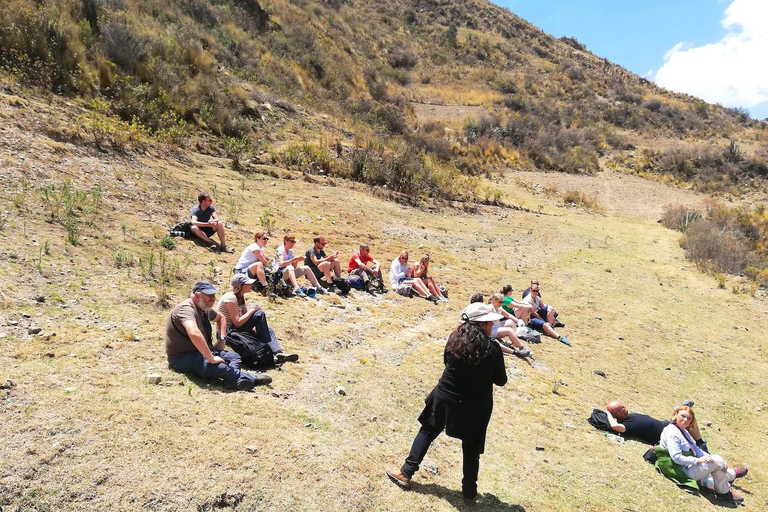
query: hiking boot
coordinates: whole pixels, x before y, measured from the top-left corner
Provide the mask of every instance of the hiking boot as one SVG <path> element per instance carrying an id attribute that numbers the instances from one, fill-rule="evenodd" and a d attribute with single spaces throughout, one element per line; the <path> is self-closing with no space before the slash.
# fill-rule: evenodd
<path id="1" fill-rule="evenodd" d="M 571 346 L 571 342 L 566 338 L 562 336 L 561 335 L 558 339 L 560 342 L 568 346 Z"/>
<path id="2" fill-rule="evenodd" d="M 463 496 L 462 497 L 464 504 L 469 506 L 473 506 L 476 504 L 478 497 L 477 493 L 474 497 L 470 498 Z"/>
<path id="3" fill-rule="evenodd" d="M 332 284 L 322 279 L 318 279 L 318 284 L 319 282 L 320 286 L 327 290 L 333 286 Z"/>
<path id="4" fill-rule="evenodd" d="M 557 319 L 553 327 L 558 328 L 565 327 L 566 325 L 560 321 L 558 320 Z"/>
<path id="5" fill-rule="evenodd" d="M 301 288 L 298 287 L 293 290 L 293 295 L 296 296 L 303 298 L 306 298 L 306 294 L 303 292 Z"/>
<path id="6" fill-rule="evenodd" d="M 296 362 L 299 358 L 298 354 L 287 354 L 283 352 L 279 352 L 274 355 L 274 361 L 277 366 L 286 362 Z"/>
<path id="7" fill-rule="evenodd" d="M 252 374 L 254 385 L 264 385 L 272 383 L 272 377 L 265 373 L 261 372 L 253 372 Z"/>
<path id="8" fill-rule="evenodd" d="M 211 252 L 218 253 L 219 251 L 219 247 L 216 243 L 210 245 L 206 248 Z"/>
<path id="9" fill-rule="evenodd" d="M 735 476 L 735 478 L 741 478 L 747 475 L 749 468 L 745 465 L 741 465 L 734 468 Z"/>
<path id="10" fill-rule="evenodd" d="M 439 301 L 439 299 L 435 296 L 431 294 L 424 298 L 428 301 L 432 302 L 433 304 L 437 304 Z"/>
<path id="11" fill-rule="evenodd" d="M 255 381 L 247 378 L 240 378 L 237 382 L 236 389 L 239 391 L 249 391 L 253 390 L 256 385 Z"/>
<path id="12" fill-rule="evenodd" d="M 395 483 L 401 487 L 406 488 L 410 487 L 411 479 L 405 475 L 398 469 L 392 466 L 387 466 L 385 470 L 386 475 Z"/>
<path id="13" fill-rule="evenodd" d="M 717 500 L 721 500 L 734 503 L 740 503 L 744 501 L 744 498 L 740 495 L 736 494 L 731 491 L 722 494 L 716 493 Z"/>
<path id="14" fill-rule="evenodd" d="M 526 347 L 522 347 L 520 348 L 519 348 L 514 351 L 514 355 L 518 357 L 523 358 L 527 357 L 531 355 L 531 351 L 527 348 Z"/>
<path id="15" fill-rule="evenodd" d="M 338 293 L 340 292 L 336 286 L 331 284 L 327 290 L 330 293 Z"/>
<path id="16" fill-rule="evenodd" d="M 325 295 L 329 292 L 323 287 L 321 286 L 314 289 L 316 290 L 316 294 L 321 295 Z"/>
<path id="17" fill-rule="evenodd" d="M 234 249 L 231 248 L 225 245 L 224 245 L 220 247 L 220 252 L 225 253 L 234 253 Z"/>

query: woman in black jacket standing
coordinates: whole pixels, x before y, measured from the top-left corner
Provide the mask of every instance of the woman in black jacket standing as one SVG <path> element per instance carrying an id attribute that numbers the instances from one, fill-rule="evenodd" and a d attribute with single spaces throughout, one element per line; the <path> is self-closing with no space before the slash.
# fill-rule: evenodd
<path id="1" fill-rule="evenodd" d="M 448 436 L 462 440 L 463 462 L 462 494 L 465 502 L 474 503 L 477 497 L 477 479 L 479 467 L 479 457 L 484 451 L 486 432 L 493 408 L 493 384 L 500 386 L 506 385 L 507 377 L 502 352 L 498 344 L 490 336 L 493 324 L 502 318 L 487 305 L 480 303 L 474 303 L 465 308 L 461 316 L 462 322 L 449 338 L 444 353 L 445 369 L 437 385 L 425 400 L 426 405 L 418 419 L 422 426 L 413 442 L 410 453 L 401 468 L 388 467 L 385 472 L 391 480 L 403 487 L 408 487 L 432 442 L 444 429 Z"/>

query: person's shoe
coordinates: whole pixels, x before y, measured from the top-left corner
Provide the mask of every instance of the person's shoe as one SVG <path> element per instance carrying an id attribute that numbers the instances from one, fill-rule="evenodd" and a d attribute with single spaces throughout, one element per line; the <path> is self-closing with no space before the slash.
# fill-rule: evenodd
<path id="1" fill-rule="evenodd" d="M 231 248 L 225 245 L 224 245 L 220 247 L 220 252 L 225 253 L 234 253 L 234 249 Z"/>
<path id="2" fill-rule="evenodd" d="M 476 504 L 478 497 L 477 493 L 474 497 L 470 498 L 469 498 L 465 496 L 462 497 L 463 499 L 464 504 L 469 506 L 473 506 Z"/>
<path id="3" fill-rule="evenodd" d="M 571 346 L 571 342 L 566 338 L 562 336 L 561 335 L 558 339 L 560 342 L 568 346 Z"/>
<path id="4" fill-rule="evenodd" d="M 749 468 L 745 465 L 741 465 L 734 468 L 735 476 L 735 478 L 741 478 L 747 475 Z"/>
<path id="5" fill-rule="evenodd" d="M 293 295 L 304 298 L 306 298 L 306 294 L 303 292 L 301 288 L 298 287 L 293 290 Z"/>
<path id="6" fill-rule="evenodd" d="M 274 361 L 276 365 L 282 364 L 286 362 L 296 362 L 299 358 L 298 354 L 287 354 L 283 352 L 279 352 L 274 355 Z"/>
<path id="7" fill-rule="evenodd" d="M 381 294 L 386 294 L 388 292 L 387 288 L 382 285 L 382 286 L 379 287 L 378 292 Z"/>
<path id="8" fill-rule="evenodd" d="M 733 493 L 733 491 L 731 491 L 722 494 L 718 493 L 716 495 L 717 499 L 734 503 L 740 503 L 744 501 L 744 498 L 740 495 Z"/>
<path id="9" fill-rule="evenodd" d="M 439 299 L 435 296 L 431 294 L 424 298 L 428 301 L 432 302 L 433 304 L 437 304 L 439 301 Z"/>
<path id="10" fill-rule="evenodd" d="M 323 279 L 318 279 L 318 282 L 320 286 L 327 290 L 328 289 L 332 286 L 332 285 L 333 284 L 329 283 Z"/>
<path id="11" fill-rule="evenodd" d="M 317 294 L 320 295 L 324 295 L 328 293 L 326 289 L 322 286 L 315 288 Z"/>
<path id="12" fill-rule="evenodd" d="M 252 375 L 255 385 L 264 385 L 272 383 L 272 377 L 265 373 L 261 372 L 253 372 Z"/>
<path id="13" fill-rule="evenodd" d="M 526 347 L 522 347 L 520 348 L 519 348 L 514 351 L 514 355 L 518 357 L 523 358 L 527 357 L 531 355 L 531 351 L 527 348 Z"/>
<path id="14" fill-rule="evenodd" d="M 339 291 L 335 285 L 330 285 L 330 287 L 326 290 L 330 293 L 339 293 Z"/>
<path id="15" fill-rule="evenodd" d="M 216 243 L 209 245 L 207 249 L 211 252 L 218 253 L 219 251 L 219 247 Z"/>
<path id="16" fill-rule="evenodd" d="M 239 391 L 251 391 L 256 385 L 255 381 L 250 379 L 242 378 L 238 380 L 236 388 Z"/>
<path id="17" fill-rule="evenodd" d="M 557 319 L 553 327 L 558 328 L 565 327 L 566 325 L 560 321 L 558 320 Z"/>
<path id="18" fill-rule="evenodd" d="M 439 301 L 442 302 L 449 302 L 448 298 L 444 297 L 439 297 Z"/>
<path id="19" fill-rule="evenodd" d="M 392 466 L 388 466 L 385 470 L 386 475 L 395 483 L 400 486 L 404 488 L 410 487 L 411 479 L 406 476 L 398 469 Z"/>

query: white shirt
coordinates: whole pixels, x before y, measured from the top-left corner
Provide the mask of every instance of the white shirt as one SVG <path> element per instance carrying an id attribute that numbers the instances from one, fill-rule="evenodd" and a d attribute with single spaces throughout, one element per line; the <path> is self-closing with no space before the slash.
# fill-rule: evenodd
<path id="1" fill-rule="evenodd" d="M 389 275 L 391 288 L 395 290 L 398 286 L 400 280 L 406 278 L 406 272 L 408 268 L 408 264 L 401 264 L 399 258 L 395 258 L 392 262 Z"/>
<path id="2" fill-rule="evenodd" d="M 234 268 L 240 270 L 245 269 L 254 263 L 260 261 L 254 253 L 259 252 L 264 256 L 264 249 L 255 242 L 248 246 L 243 250 L 237 263 Z"/>

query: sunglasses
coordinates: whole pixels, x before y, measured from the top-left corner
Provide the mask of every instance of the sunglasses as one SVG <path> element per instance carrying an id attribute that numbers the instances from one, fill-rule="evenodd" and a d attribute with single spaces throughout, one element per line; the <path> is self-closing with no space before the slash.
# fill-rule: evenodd
<path id="1" fill-rule="evenodd" d="M 292 243 L 296 243 L 296 240 L 294 239 L 290 239 L 288 240 L 287 241 L 287 242 Z"/>
<path id="2" fill-rule="evenodd" d="M 262 240 L 266 241 L 270 240 L 268 239 L 270 238 L 265 236 L 261 238 Z"/>

